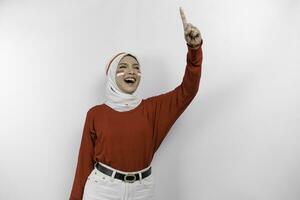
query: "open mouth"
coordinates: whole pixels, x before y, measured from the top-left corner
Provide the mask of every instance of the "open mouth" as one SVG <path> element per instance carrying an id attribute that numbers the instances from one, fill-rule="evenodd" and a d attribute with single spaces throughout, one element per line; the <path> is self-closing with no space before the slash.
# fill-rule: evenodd
<path id="1" fill-rule="evenodd" d="M 127 77 L 129 78 L 125 78 L 124 81 L 126 83 L 130 85 L 134 84 L 136 81 L 136 79 L 132 77 Z"/>

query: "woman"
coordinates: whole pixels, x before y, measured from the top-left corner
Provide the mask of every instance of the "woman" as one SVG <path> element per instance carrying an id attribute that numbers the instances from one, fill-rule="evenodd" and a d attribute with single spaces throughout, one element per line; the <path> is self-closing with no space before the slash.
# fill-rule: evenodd
<path id="1" fill-rule="evenodd" d="M 87 113 L 80 146 L 77 165 L 76 172 L 70 197 L 69 200 L 121 200 L 125 199 L 136 200 L 154 200 L 155 182 L 151 170 L 151 162 L 155 153 L 171 127 L 191 102 L 197 93 L 200 81 L 202 60 L 202 40 L 200 32 L 195 26 L 187 22 L 182 9 L 180 8 L 181 19 L 182 19 L 187 47 L 188 49 L 186 70 L 181 84 L 173 90 L 166 93 L 144 99 L 140 99 L 137 90 L 141 77 L 141 73 L 140 64 L 136 56 L 130 53 L 120 53 L 113 57 L 106 67 L 106 99 L 104 103 L 90 108 Z"/>

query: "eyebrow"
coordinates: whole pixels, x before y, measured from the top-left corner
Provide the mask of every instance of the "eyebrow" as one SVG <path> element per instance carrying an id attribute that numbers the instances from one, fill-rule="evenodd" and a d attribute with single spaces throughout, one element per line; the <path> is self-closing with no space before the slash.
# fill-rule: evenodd
<path id="1" fill-rule="evenodd" d="M 118 65 L 124 65 L 122 64 L 127 65 L 129 64 L 126 63 L 121 63 Z M 132 65 L 140 65 L 136 63 L 135 63 Z"/>

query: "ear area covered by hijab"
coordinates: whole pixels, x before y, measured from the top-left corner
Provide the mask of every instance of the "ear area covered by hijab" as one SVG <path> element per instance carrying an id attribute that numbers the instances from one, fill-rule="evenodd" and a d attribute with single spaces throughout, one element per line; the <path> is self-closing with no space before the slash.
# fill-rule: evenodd
<path id="1" fill-rule="evenodd" d="M 105 70 L 105 82 L 106 86 L 105 95 L 105 99 L 104 104 L 105 104 L 115 110 L 121 112 L 127 111 L 131 110 L 135 108 L 141 103 L 142 99 L 139 94 L 139 86 L 134 93 L 130 94 L 124 92 L 120 90 L 120 89 L 117 85 L 115 78 L 118 64 L 123 57 L 127 55 L 131 55 L 132 56 L 140 63 L 136 56 L 134 54 L 127 52 L 121 52 L 112 57 L 107 64 Z"/>

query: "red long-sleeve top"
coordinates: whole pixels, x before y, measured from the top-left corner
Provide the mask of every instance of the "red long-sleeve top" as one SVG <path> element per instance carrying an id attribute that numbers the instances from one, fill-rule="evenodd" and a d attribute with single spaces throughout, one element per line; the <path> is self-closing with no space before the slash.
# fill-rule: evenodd
<path id="1" fill-rule="evenodd" d="M 72 188 L 69 200 L 82 200 L 84 187 L 88 176 L 94 168 L 94 164 L 99 161 L 119 170 L 128 172 L 133 171 L 138 171 L 149 166 L 155 153 L 166 136 L 169 130 L 174 123 L 184 111 L 197 94 L 200 82 L 202 61 L 202 45 L 203 41 L 201 41 L 201 46 L 196 49 L 192 49 L 187 43 L 188 52 L 187 52 L 185 72 L 181 84 L 171 91 L 144 99 L 137 107 L 129 111 L 121 112 L 115 110 L 105 104 L 97 105 L 89 109 L 87 113 L 80 145 L 76 170 Z"/>

